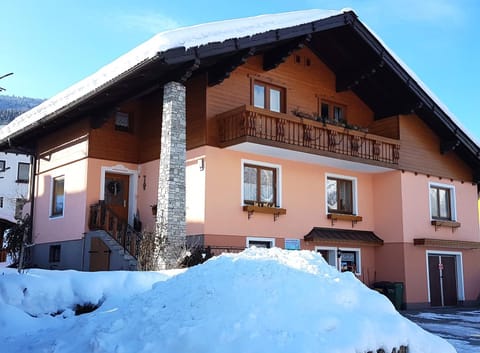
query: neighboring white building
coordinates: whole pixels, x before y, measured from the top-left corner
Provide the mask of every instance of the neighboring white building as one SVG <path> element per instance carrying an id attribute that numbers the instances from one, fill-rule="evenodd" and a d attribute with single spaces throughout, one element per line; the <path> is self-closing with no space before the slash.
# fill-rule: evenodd
<path id="1" fill-rule="evenodd" d="M 22 208 L 28 198 L 30 174 L 30 157 L 26 155 L 10 153 L 0 152 L 0 223 L 6 223 L 5 221 L 13 223 L 16 223 L 16 218 L 22 215 Z"/>

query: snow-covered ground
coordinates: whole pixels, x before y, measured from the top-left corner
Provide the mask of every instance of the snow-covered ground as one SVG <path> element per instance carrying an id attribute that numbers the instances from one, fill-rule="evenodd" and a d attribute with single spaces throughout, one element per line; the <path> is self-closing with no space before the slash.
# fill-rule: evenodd
<path id="1" fill-rule="evenodd" d="M 286 352 L 299 353 L 304 352 L 355 353 L 373 351 L 381 347 L 388 353 L 402 345 L 407 345 L 410 353 L 447 353 L 456 351 L 448 342 L 425 331 L 399 314 L 386 297 L 366 287 L 350 273 L 340 273 L 326 263 L 320 255 L 312 252 L 251 248 L 239 254 L 227 254 L 211 259 L 204 264 L 183 271 L 169 272 L 111 272 L 89 273 L 66 271 L 27 270 L 23 275 L 9 269 L 0 269 L 0 352 L 117 352 L 183 352 L 236 352 Z M 77 304 L 94 304 L 100 307 L 91 313 L 75 316 L 74 309 Z"/>

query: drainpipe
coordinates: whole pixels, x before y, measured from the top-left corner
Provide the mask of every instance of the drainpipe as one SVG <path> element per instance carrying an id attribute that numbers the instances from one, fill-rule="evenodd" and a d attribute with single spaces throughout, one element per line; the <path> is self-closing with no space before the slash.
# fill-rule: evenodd
<path id="1" fill-rule="evenodd" d="M 33 229 L 33 214 L 35 198 L 34 196 L 35 186 L 36 185 L 35 180 L 35 175 L 37 159 L 35 153 L 26 154 L 30 156 L 30 163 L 31 167 L 30 172 L 30 183 L 29 187 L 30 211 L 29 223 L 28 226 L 29 232 L 24 232 L 22 242 L 20 253 L 18 268 L 18 272 L 21 273 L 23 269 L 24 265 L 24 260 L 27 242 L 31 243 L 33 239 L 32 235 Z"/>

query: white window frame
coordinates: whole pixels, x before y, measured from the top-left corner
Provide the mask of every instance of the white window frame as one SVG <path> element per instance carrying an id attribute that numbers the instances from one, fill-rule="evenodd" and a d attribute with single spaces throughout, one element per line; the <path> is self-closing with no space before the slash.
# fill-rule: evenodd
<path id="1" fill-rule="evenodd" d="M 430 282 L 429 263 L 428 261 L 429 255 L 436 255 L 440 256 L 444 255 L 449 256 L 456 256 L 456 264 L 457 286 L 457 297 L 458 301 L 465 301 L 464 281 L 463 270 L 463 256 L 462 252 L 443 251 L 433 250 L 426 250 L 426 269 L 427 277 L 428 303 L 432 302 L 431 301 L 430 288 Z"/>
<path id="2" fill-rule="evenodd" d="M 455 186 L 450 184 L 446 184 L 434 182 L 429 182 L 428 185 L 428 194 L 429 212 L 429 216 L 431 221 L 436 219 L 432 217 L 432 206 L 430 198 L 430 191 L 432 187 L 436 187 L 440 188 L 449 189 L 450 193 L 450 201 L 451 221 L 457 221 L 456 201 Z"/>
<path id="3" fill-rule="evenodd" d="M 270 242 L 270 248 L 276 247 L 275 246 L 275 238 L 259 237 L 247 237 L 246 240 L 246 248 L 247 248 L 251 247 L 249 245 L 250 241 L 266 242 Z"/>
<path id="4" fill-rule="evenodd" d="M 335 261 L 336 262 L 335 267 L 338 271 L 341 271 L 341 261 L 337 254 L 340 252 L 356 252 L 357 266 L 355 274 L 356 275 L 360 275 L 361 273 L 362 262 L 361 259 L 361 248 L 354 248 L 338 247 L 320 246 L 316 246 L 315 248 L 315 252 L 318 252 L 320 250 L 334 251 Z M 327 259 L 325 259 L 327 262 L 328 263 Z M 334 266 L 330 264 L 329 262 L 329 265 Z"/>
<path id="5" fill-rule="evenodd" d="M 62 174 L 58 175 L 53 175 L 51 176 L 50 189 L 50 195 L 49 214 L 49 218 L 52 219 L 56 219 L 63 218 L 65 214 L 66 202 L 66 179 L 65 174 Z M 62 213 L 57 215 L 52 214 L 54 195 L 54 184 L 55 180 L 61 178 L 63 178 L 64 186 L 63 198 L 63 202 Z"/>
<path id="6" fill-rule="evenodd" d="M 252 160 L 242 159 L 241 162 L 241 199 L 240 204 L 243 206 L 247 205 L 244 202 L 244 167 L 247 163 L 247 165 L 253 165 L 261 167 L 266 167 L 276 169 L 276 174 L 277 178 L 276 183 L 277 188 L 276 191 L 277 200 L 276 201 L 276 205 L 281 208 L 282 206 L 282 170 L 281 165 L 264 162 L 261 162 Z"/>
<path id="7" fill-rule="evenodd" d="M 338 250 L 340 250 L 336 247 L 320 246 L 315 246 L 315 252 L 318 253 L 319 253 L 320 250 L 333 251 L 334 253 L 334 258 L 335 264 L 333 265 L 328 262 L 328 259 L 324 259 L 330 266 L 334 266 L 338 271 Z"/>
<path id="8" fill-rule="evenodd" d="M 325 212 L 327 215 L 330 213 L 328 210 L 327 183 L 329 177 L 333 178 L 338 179 L 348 180 L 352 182 L 352 215 L 357 215 L 359 214 L 358 205 L 358 182 L 357 177 L 355 177 L 343 175 L 331 173 L 326 173 L 325 176 L 325 184 L 324 182 L 325 188 Z"/>

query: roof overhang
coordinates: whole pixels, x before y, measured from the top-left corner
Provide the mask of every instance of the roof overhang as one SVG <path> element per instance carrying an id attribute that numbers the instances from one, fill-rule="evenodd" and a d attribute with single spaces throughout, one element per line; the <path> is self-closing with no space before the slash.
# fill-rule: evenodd
<path id="1" fill-rule="evenodd" d="M 336 229 L 330 228 L 314 227 L 308 234 L 304 236 L 304 241 L 309 241 L 327 243 L 353 243 L 362 245 L 373 246 L 379 246 L 383 245 L 383 240 L 370 231 Z"/>

